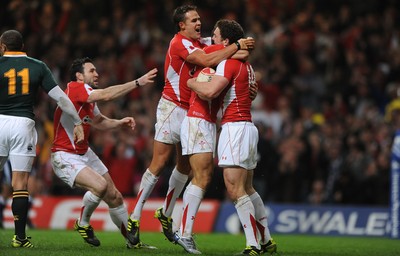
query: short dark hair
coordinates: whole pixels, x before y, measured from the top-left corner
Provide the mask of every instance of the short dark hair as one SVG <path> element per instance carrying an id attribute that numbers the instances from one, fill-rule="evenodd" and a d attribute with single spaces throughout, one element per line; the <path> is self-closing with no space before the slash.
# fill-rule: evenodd
<path id="1" fill-rule="evenodd" d="M 191 5 L 183 5 L 178 7 L 174 10 L 173 17 L 173 23 L 175 24 L 177 31 L 180 31 L 179 22 L 181 22 L 185 21 L 186 17 L 186 13 L 190 11 L 197 11 L 197 6 Z"/>
<path id="2" fill-rule="evenodd" d="M 218 20 L 214 27 L 213 32 L 217 28 L 221 29 L 220 30 L 222 40 L 223 39 L 228 39 L 230 44 L 231 44 L 237 41 L 242 38 L 244 38 L 244 31 L 241 25 L 237 22 L 233 20 L 223 19 L 219 20 Z"/>
<path id="3" fill-rule="evenodd" d="M 22 50 L 24 45 L 23 42 L 23 38 L 20 32 L 16 30 L 7 30 L 2 34 L 0 38 L 0 42 L 6 45 L 7 50 L 12 51 L 20 51 Z"/>
<path id="4" fill-rule="evenodd" d="M 79 58 L 74 60 L 70 68 L 70 80 L 73 81 L 77 81 L 76 74 L 76 72 L 84 73 L 84 64 L 87 63 L 93 63 L 93 62 L 89 57 L 85 57 L 83 58 Z"/>

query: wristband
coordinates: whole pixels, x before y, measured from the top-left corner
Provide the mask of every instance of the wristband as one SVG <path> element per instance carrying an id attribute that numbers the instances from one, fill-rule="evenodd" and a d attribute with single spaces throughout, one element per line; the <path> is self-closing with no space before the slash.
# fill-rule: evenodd
<path id="1" fill-rule="evenodd" d="M 141 87 L 138 81 L 139 80 L 135 80 L 135 84 L 137 87 Z"/>
<path id="2" fill-rule="evenodd" d="M 241 48 L 240 44 L 237 40 L 235 43 L 237 47 L 237 50 L 240 50 Z"/>

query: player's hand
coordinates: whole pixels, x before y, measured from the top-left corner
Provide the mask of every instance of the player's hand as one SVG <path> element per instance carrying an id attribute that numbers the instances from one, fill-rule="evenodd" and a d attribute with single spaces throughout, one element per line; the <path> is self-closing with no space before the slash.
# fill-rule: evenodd
<path id="1" fill-rule="evenodd" d="M 136 125 L 136 123 L 133 117 L 126 117 L 120 120 L 120 124 L 121 126 L 125 126 L 131 129 L 132 130 L 134 130 Z"/>
<path id="2" fill-rule="evenodd" d="M 191 78 L 187 80 L 187 86 L 191 89 L 194 82 L 196 82 L 196 78 Z"/>
<path id="3" fill-rule="evenodd" d="M 247 37 L 249 38 L 243 38 L 238 40 L 238 42 L 240 45 L 240 49 L 245 50 L 253 50 L 255 45 L 255 40 L 251 37 Z"/>
<path id="4" fill-rule="evenodd" d="M 158 71 L 157 68 L 154 68 L 144 75 L 137 80 L 139 82 L 139 86 L 143 86 L 145 85 L 154 83 L 154 79 L 156 76 Z"/>
<path id="5" fill-rule="evenodd" d="M 84 139 L 84 131 L 83 126 L 81 123 L 80 125 L 76 125 L 74 128 L 73 135 L 74 133 L 74 141 L 78 144 L 82 143 Z"/>
<path id="6" fill-rule="evenodd" d="M 250 83 L 249 89 L 250 95 L 249 95 L 251 100 L 253 101 L 256 97 L 258 92 L 258 84 L 256 83 Z"/>

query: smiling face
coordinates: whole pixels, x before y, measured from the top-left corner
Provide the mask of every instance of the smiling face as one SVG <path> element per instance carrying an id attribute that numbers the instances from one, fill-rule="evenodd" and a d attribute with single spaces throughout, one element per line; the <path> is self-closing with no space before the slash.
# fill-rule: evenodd
<path id="1" fill-rule="evenodd" d="M 182 22 L 179 22 L 180 29 L 180 33 L 186 37 L 190 38 L 191 39 L 196 40 L 200 39 L 201 35 L 201 24 L 200 17 L 197 11 L 191 10 L 192 11 L 188 11 L 185 15 L 186 19 Z"/>

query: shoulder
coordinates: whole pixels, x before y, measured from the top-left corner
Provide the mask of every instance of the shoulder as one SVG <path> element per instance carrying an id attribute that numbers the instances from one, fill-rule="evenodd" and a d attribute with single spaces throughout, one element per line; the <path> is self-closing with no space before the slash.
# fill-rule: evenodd
<path id="1" fill-rule="evenodd" d="M 225 63 L 223 64 L 228 68 L 240 68 L 242 66 L 246 66 L 246 62 L 242 62 L 242 61 L 235 59 L 230 59 L 232 58 L 224 60 Z"/>
<path id="2" fill-rule="evenodd" d="M 47 65 L 42 61 L 38 59 L 32 57 L 26 56 L 27 61 L 34 65 L 42 66 L 47 67 Z"/>
<path id="3" fill-rule="evenodd" d="M 221 44 L 215 45 L 216 44 L 208 46 L 207 46 L 204 48 L 202 49 L 207 53 L 211 53 L 216 51 L 221 50 L 225 47 Z"/>
<path id="4" fill-rule="evenodd" d="M 37 70 L 41 70 L 43 74 L 50 73 L 51 73 L 50 69 L 46 63 L 38 59 L 32 57 L 26 56 L 26 60 L 29 66 L 30 67 L 35 68 Z"/>
<path id="5" fill-rule="evenodd" d="M 244 63 L 238 60 L 234 59 L 228 59 L 221 61 L 218 65 L 216 69 L 216 74 L 218 75 L 225 76 L 228 74 L 238 72 L 241 68 L 241 66 L 246 63 Z"/>
<path id="6" fill-rule="evenodd" d="M 74 81 L 70 81 L 72 82 L 68 83 L 67 87 L 70 91 L 79 94 L 83 94 L 81 93 L 86 92 L 88 94 L 89 94 L 95 90 L 89 85 L 84 83 Z"/>
<path id="7" fill-rule="evenodd" d="M 182 35 L 178 33 L 175 36 L 171 42 L 171 46 L 179 47 L 192 48 L 196 48 L 194 47 L 200 45 L 200 42 L 195 40 L 193 40 Z"/>

